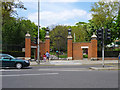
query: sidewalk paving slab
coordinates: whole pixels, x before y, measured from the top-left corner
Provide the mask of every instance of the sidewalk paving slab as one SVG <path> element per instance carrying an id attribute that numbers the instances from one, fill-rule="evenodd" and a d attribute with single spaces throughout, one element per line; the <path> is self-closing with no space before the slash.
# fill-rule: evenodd
<path id="1" fill-rule="evenodd" d="M 118 67 L 91 67 L 88 69 L 97 70 L 118 70 Z"/>
<path id="2" fill-rule="evenodd" d="M 102 61 L 98 61 L 84 60 L 52 60 L 48 61 L 44 62 L 45 61 L 40 62 L 40 66 L 41 65 L 99 65 L 103 63 Z M 118 64 L 118 60 L 105 60 L 104 63 L 107 64 Z M 39 65 L 36 61 L 29 62 L 32 63 L 29 65 Z"/>
<path id="3" fill-rule="evenodd" d="M 102 61 L 98 61 L 84 60 L 68 60 L 70 61 L 66 60 L 52 60 L 48 61 L 44 62 L 45 61 L 40 62 L 40 63 L 39 65 L 36 61 L 32 61 L 30 64 L 31 66 L 42 65 L 46 66 L 51 65 L 49 66 L 53 65 L 51 66 L 62 65 L 102 65 L 103 62 Z M 99 66 L 91 67 L 87 69 L 96 70 L 118 70 L 118 60 L 106 60 L 104 61 L 105 67 Z M 117 65 L 112 65 L 115 64 Z"/>

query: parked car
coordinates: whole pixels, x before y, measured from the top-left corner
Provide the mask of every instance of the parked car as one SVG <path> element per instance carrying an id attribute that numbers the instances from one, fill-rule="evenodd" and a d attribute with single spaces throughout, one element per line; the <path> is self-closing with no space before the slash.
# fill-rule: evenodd
<path id="1" fill-rule="evenodd" d="M 30 64 L 29 60 L 17 59 L 12 56 L 8 54 L 0 54 L 0 65 L 3 67 L 15 67 L 19 69 L 23 68 L 24 67 L 28 67 Z"/>

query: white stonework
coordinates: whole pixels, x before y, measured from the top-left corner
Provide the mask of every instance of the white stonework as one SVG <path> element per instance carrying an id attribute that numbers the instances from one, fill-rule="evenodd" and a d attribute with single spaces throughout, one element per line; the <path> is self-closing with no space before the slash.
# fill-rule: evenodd
<path id="1" fill-rule="evenodd" d="M 90 37 L 92 38 L 97 38 L 97 37 L 94 32 L 92 36 Z"/>
<path id="2" fill-rule="evenodd" d="M 48 35 L 46 35 L 45 38 L 50 38 L 50 36 Z"/>
<path id="3" fill-rule="evenodd" d="M 29 36 L 30 38 L 30 36 L 29 32 L 26 33 L 28 34 L 24 35 L 28 37 Z"/>
<path id="4" fill-rule="evenodd" d="M 68 39 L 73 37 L 70 35 L 69 34 L 67 38 L 68 38 Z"/>
<path id="5" fill-rule="evenodd" d="M 72 57 L 69 57 L 66 59 L 71 60 L 72 60 Z"/>
<path id="6" fill-rule="evenodd" d="M 84 48 L 90 48 L 87 46 L 81 46 L 82 50 Z"/>
<path id="7" fill-rule="evenodd" d="M 32 58 L 30 57 L 25 57 L 25 60 L 30 60 Z"/>

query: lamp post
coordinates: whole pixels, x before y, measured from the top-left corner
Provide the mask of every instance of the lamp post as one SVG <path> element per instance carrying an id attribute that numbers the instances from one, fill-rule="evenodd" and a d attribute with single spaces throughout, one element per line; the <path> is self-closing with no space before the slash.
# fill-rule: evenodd
<path id="1" fill-rule="evenodd" d="M 46 31 L 46 36 L 49 36 L 49 28 L 47 26 Z"/>
<path id="2" fill-rule="evenodd" d="M 103 33 L 102 40 L 102 59 L 103 63 L 102 66 L 104 67 L 105 66 L 104 63 L 104 27 L 102 27 L 102 35 Z"/>
<path id="3" fill-rule="evenodd" d="M 71 28 L 69 28 L 68 31 L 68 36 L 71 36 Z"/>
<path id="4" fill-rule="evenodd" d="M 39 27 L 40 29 L 39 20 L 39 9 L 40 5 L 39 4 L 39 0 L 38 1 L 38 45 L 37 52 L 37 56 L 38 64 L 40 64 L 40 56 L 39 58 L 40 54 L 39 56 L 40 49 L 39 44 Z"/>

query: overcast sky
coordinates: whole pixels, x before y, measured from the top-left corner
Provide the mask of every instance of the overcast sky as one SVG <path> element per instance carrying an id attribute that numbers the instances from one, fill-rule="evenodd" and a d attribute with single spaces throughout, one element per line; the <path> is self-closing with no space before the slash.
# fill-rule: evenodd
<path id="1" fill-rule="evenodd" d="M 96 2 L 99 0 L 40 0 L 40 26 L 44 27 L 45 25 L 45 27 L 53 25 L 76 25 L 74 24 L 81 21 L 82 22 L 88 22 L 88 20 L 92 18 L 90 10 L 91 9 L 91 5 L 96 1 Z M 30 20 L 36 24 L 38 24 L 38 3 L 37 1 L 39 0 L 26 0 L 22 1 L 24 3 L 24 5 L 27 9 L 28 10 L 23 10 L 17 9 L 19 17 L 24 17 Z"/>

